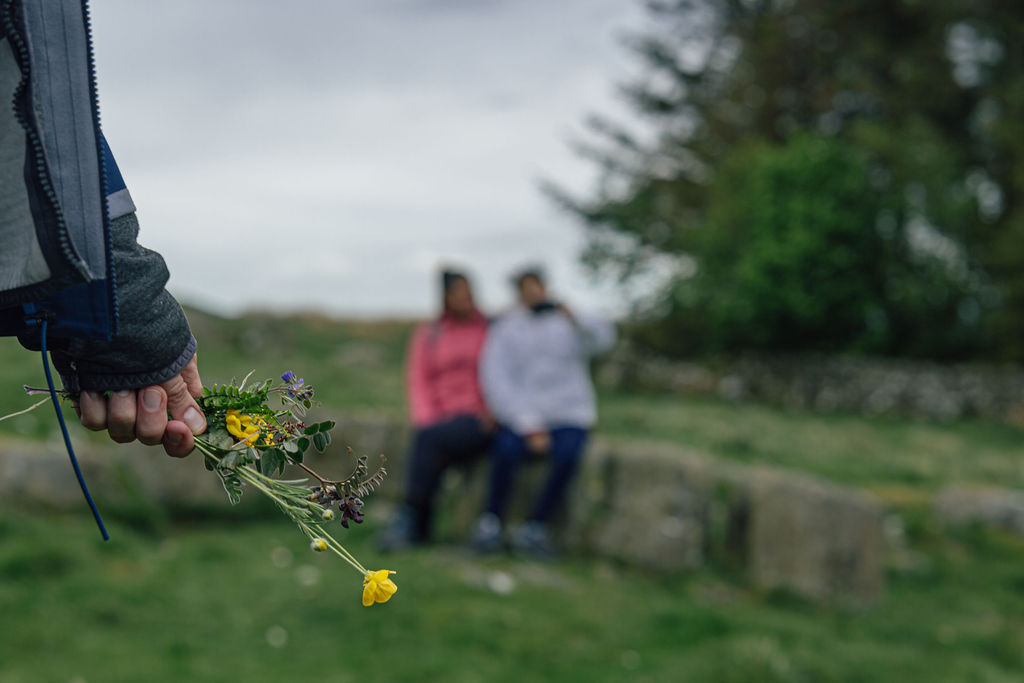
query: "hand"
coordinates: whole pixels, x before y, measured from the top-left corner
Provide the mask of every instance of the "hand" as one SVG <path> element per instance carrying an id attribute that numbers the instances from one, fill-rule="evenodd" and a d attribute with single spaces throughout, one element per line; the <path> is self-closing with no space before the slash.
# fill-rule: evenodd
<path id="1" fill-rule="evenodd" d="M 498 423 L 490 413 L 486 413 L 479 418 L 484 432 L 492 434 L 498 430 Z"/>
<path id="2" fill-rule="evenodd" d="M 83 426 L 94 431 L 107 430 L 112 440 L 119 443 L 128 443 L 137 439 L 147 445 L 163 444 L 165 452 L 172 457 L 186 457 L 194 449 L 194 436 L 206 431 L 206 420 L 195 399 L 201 395 L 202 385 L 197 366 L 197 356 L 193 357 L 181 373 L 166 382 L 136 390 L 125 390 L 114 392 L 109 399 L 95 392 L 82 391 L 75 407 Z"/>
<path id="3" fill-rule="evenodd" d="M 546 455 L 550 449 L 551 441 L 550 433 L 545 431 L 530 434 L 526 436 L 526 443 L 529 450 L 538 455 Z"/>

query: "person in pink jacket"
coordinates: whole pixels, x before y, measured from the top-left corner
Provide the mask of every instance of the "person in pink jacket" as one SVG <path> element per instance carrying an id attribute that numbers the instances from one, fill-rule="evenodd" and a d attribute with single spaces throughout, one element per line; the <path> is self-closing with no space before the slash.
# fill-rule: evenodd
<path id="1" fill-rule="evenodd" d="M 429 542 L 433 503 L 445 470 L 449 465 L 467 462 L 484 454 L 490 445 L 494 424 L 486 409 L 478 379 L 478 363 L 487 333 L 488 321 L 476 308 L 468 278 L 461 273 L 445 269 L 442 274 L 444 308 L 439 317 L 418 326 L 410 342 L 407 366 L 407 397 L 414 434 L 408 457 L 408 470 L 405 503 L 378 542 L 383 551 Z"/>

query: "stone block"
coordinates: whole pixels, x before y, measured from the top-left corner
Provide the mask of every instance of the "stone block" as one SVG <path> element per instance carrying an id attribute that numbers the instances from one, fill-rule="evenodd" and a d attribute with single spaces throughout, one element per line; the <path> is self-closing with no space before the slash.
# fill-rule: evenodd
<path id="1" fill-rule="evenodd" d="M 704 463 L 677 449 L 671 453 L 651 446 L 651 450 L 606 448 L 595 448 L 587 467 L 581 475 L 572 510 L 570 529 L 571 541 L 578 548 L 652 570 L 667 571 L 698 568 L 704 564 L 709 497 L 709 472 Z"/>
<path id="2" fill-rule="evenodd" d="M 873 604 L 880 598 L 883 588 L 885 546 L 882 507 L 869 495 L 798 475 L 758 470 L 753 473 L 750 500 L 749 523 L 749 564 L 752 581 L 762 587 L 786 589 L 811 600 L 862 606 Z"/>
<path id="3" fill-rule="evenodd" d="M 973 487 L 957 486 L 944 489 L 935 497 L 934 508 L 936 516 L 941 522 L 952 525 L 979 524 L 983 526 L 1001 529 L 1024 538 L 1024 494 L 1017 491 L 986 487 Z"/>

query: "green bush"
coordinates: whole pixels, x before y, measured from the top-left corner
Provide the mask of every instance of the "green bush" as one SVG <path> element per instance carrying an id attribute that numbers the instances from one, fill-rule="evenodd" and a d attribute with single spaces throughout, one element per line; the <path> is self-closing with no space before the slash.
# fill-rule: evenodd
<path id="1" fill-rule="evenodd" d="M 692 253 L 697 272 L 675 281 L 647 322 L 634 328 L 642 343 L 676 355 L 749 351 L 840 351 L 947 358 L 967 355 L 975 348 L 980 332 L 975 320 L 964 317 L 961 303 L 971 296 L 969 279 L 957 277 L 956 266 L 932 254 L 914 250 L 903 228 L 888 229 L 878 222 L 899 199 L 872 184 L 872 164 L 867 156 L 834 138 L 800 136 L 783 145 L 757 143 L 740 149 L 719 168 L 710 190 L 707 217 L 693 240 Z"/>
<path id="2" fill-rule="evenodd" d="M 706 342 L 711 350 L 760 349 L 840 348 L 878 343 L 871 317 L 881 310 L 884 288 L 883 241 L 874 225 L 880 206 L 879 194 L 871 189 L 867 162 L 836 141 L 800 137 L 785 146 L 754 145 L 738 152 L 719 172 L 713 186 L 707 221 L 697 242 L 698 274 L 678 285 L 676 294 L 683 310 L 690 307 L 705 318 Z"/>

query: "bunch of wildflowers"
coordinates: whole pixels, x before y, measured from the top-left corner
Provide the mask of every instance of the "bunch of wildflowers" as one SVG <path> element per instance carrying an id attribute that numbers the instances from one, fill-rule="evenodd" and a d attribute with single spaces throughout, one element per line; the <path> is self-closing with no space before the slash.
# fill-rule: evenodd
<path id="1" fill-rule="evenodd" d="M 271 379 L 247 388 L 250 373 L 241 383 L 205 387 L 198 401 L 207 418 L 208 431 L 195 439 L 196 449 L 203 453 L 205 466 L 218 475 L 232 504 L 239 503 L 245 485 L 269 497 L 299 528 L 310 540 L 310 547 L 315 552 L 333 551 L 363 576 L 362 602 L 365 606 L 387 601 L 398 590 L 388 570 L 369 571 L 327 530 L 326 525 L 337 518 L 346 530 L 350 523 L 362 523 L 363 501 L 387 476 L 383 464 L 373 473 L 369 473 L 366 456 L 358 457 L 353 473 L 341 480 L 330 480 L 321 476 L 303 463 L 303 455 L 312 447 L 321 453 L 330 445 L 333 420 L 306 425 L 303 419 L 313 402 L 314 388 L 290 371 L 281 376 L 282 384 L 273 384 Z M 283 474 L 287 464 L 295 466 L 315 478 L 317 483 L 309 487 L 306 479 L 286 480 L 274 478 Z M 1 417 L 1 421 L 24 414 L 51 400 L 48 396 L 29 408 Z M 48 394 L 50 390 L 24 386 L 27 394 Z M 276 408 L 270 404 L 273 398 L 281 405 Z M 63 398 L 73 397 L 67 392 L 59 392 Z"/>
<path id="2" fill-rule="evenodd" d="M 273 384 L 270 379 L 247 388 L 248 375 L 242 382 L 204 388 L 199 402 L 207 418 L 208 431 L 195 439 L 196 447 L 203 454 L 206 467 L 218 475 L 232 504 L 238 503 L 246 485 L 269 497 L 299 528 L 310 540 L 311 549 L 316 552 L 332 551 L 363 575 L 363 604 L 367 606 L 388 600 L 398 590 L 387 570 L 369 571 L 327 530 L 326 525 L 337 518 L 346 530 L 350 522 L 361 523 L 363 501 L 387 476 L 383 465 L 370 474 L 365 456 L 358 458 L 353 472 L 342 480 L 331 480 L 323 477 L 304 464 L 303 456 L 311 447 L 322 453 L 330 444 L 333 421 L 306 424 L 302 419 L 312 406 L 313 388 L 290 371 L 281 376 L 282 384 Z M 311 488 L 305 480 L 285 480 L 274 478 L 283 474 L 286 464 L 300 468 L 317 481 Z M 270 404 L 275 397 L 281 405 L 277 409 Z"/>

